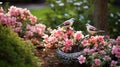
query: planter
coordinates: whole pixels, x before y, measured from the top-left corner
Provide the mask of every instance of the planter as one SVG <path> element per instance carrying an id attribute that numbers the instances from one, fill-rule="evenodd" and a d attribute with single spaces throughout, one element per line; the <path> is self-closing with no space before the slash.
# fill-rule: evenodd
<path id="1" fill-rule="evenodd" d="M 82 54 L 82 51 L 71 53 L 67 53 L 63 52 L 59 47 L 56 51 L 56 54 L 61 63 L 65 65 L 65 67 L 91 67 L 88 65 L 84 64 L 80 64 L 77 58 Z"/>

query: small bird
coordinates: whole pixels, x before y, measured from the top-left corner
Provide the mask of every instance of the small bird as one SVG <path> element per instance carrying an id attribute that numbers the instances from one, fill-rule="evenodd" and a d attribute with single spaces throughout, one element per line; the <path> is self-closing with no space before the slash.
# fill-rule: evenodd
<path id="1" fill-rule="evenodd" d="M 61 24 L 59 26 L 64 28 L 68 28 L 72 26 L 74 22 L 74 18 L 72 18 L 70 19 L 65 21 Z"/>
<path id="2" fill-rule="evenodd" d="M 91 33 L 89 34 L 93 35 L 100 32 L 106 32 L 102 30 L 99 30 L 93 26 L 87 23 L 86 26 L 88 33 Z"/>

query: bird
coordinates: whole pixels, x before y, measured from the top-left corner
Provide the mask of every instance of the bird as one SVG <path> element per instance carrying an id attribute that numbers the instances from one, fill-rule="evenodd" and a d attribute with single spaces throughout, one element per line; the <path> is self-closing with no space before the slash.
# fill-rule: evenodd
<path id="1" fill-rule="evenodd" d="M 65 21 L 61 24 L 57 27 L 59 27 L 68 28 L 72 26 L 74 22 L 74 18 L 70 18 L 70 19 Z"/>
<path id="2" fill-rule="evenodd" d="M 87 30 L 89 34 L 93 35 L 100 32 L 106 32 L 103 30 L 99 30 L 95 27 L 87 23 L 86 26 Z"/>

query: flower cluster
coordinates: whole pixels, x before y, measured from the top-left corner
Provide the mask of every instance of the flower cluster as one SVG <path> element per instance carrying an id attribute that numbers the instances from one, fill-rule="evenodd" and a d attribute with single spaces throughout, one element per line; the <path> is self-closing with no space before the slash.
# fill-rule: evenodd
<path id="1" fill-rule="evenodd" d="M 108 67 L 115 67 L 120 66 L 120 62 L 119 64 L 120 58 L 120 46 L 119 44 L 120 38 L 119 36 L 116 40 L 112 40 L 108 37 L 100 35 L 96 35 L 94 36 L 90 36 L 86 38 L 83 39 L 80 44 L 80 47 L 83 48 L 83 52 L 81 56 L 78 57 L 78 62 L 79 60 L 80 64 L 86 63 L 84 64 L 90 64 L 94 67 L 103 67 L 108 65 Z M 112 42 L 113 41 L 115 42 Z"/>
<path id="2" fill-rule="evenodd" d="M 60 47 L 63 52 L 70 53 L 75 52 L 79 52 L 79 51 L 83 53 L 77 58 L 80 64 L 87 64 L 92 66 L 93 67 L 113 67 L 120 66 L 120 44 L 119 46 L 120 42 L 120 37 L 119 37 L 116 39 L 112 39 L 108 36 L 98 35 L 85 35 L 81 32 L 83 31 L 76 31 L 71 28 L 65 29 L 60 28 L 56 29 L 50 29 L 49 27 L 48 32 L 49 30 L 49 34 L 46 34 L 43 36 L 44 40 L 43 39 L 45 47 L 47 48 Z M 77 47 L 77 48 L 75 47 L 76 45 Z"/>
<path id="3" fill-rule="evenodd" d="M 50 29 L 49 32 L 50 30 L 50 35 L 47 35 L 47 34 L 43 36 L 44 40 L 44 44 L 46 47 L 47 48 L 51 48 L 60 46 L 59 47 L 61 46 L 63 51 L 66 51 L 64 52 L 71 50 L 72 46 L 72 45 L 77 44 L 77 42 L 83 38 L 84 38 L 84 34 L 83 36 L 82 31 L 75 31 L 72 29 L 68 29 L 64 30 L 60 28 L 56 29 L 52 29 L 54 30 Z"/>
<path id="4" fill-rule="evenodd" d="M 45 30 L 46 26 L 42 24 L 38 23 L 36 16 L 32 15 L 29 10 L 28 11 L 25 7 L 24 9 L 22 8 L 17 7 L 13 6 L 10 6 L 9 10 L 8 8 L 8 12 L 4 11 L 1 6 L 0 11 L 0 23 L 5 26 L 7 26 L 13 29 L 14 32 L 18 33 L 20 37 L 24 38 L 25 40 L 29 40 L 33 42 L 33 44 L 40 44 L 40 40 L 42 36 L 43 35 L 44 35 Z"/>

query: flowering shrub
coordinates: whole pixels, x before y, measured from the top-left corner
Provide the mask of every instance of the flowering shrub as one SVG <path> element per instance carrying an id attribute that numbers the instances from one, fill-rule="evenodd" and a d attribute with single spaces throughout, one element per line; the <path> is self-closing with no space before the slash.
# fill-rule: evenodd
<path id="1" fill-rule="evenodd" d="M 12 28 L 14 32 L 18 33 L 20 37 L 24 38 L 26 40 L 30 40 L 35 44 L 40 44 L 41 37 L 44 33 L 46 26 L 42 24 L 38 23 L 36 16 L 33 16 L 30 12 L 30 11 L 25 8 L 26 9 L 16 7 L 14 6 L 10 6 L 10 9 L 9 7 L 8 12 L 5 12 L 1 7 L 0 12 L 0 23 L 5 26 L 8 26 Z"/>
<path id="2" fill-rule="evenodd" d="M 48 30 L 49 32 L 48 36 L 46 33 L 43 37 L 44 39 L 44 45 L 47 47 L 45 48 L 61 47 L 61 50 L 64 52 L 69 53 L 82 51 L 82 54 L 77 58 L 80 64 L 88 64 L 94 67 L 115 67 L 120 65 L 120 38 L 119 36 L 116 40 L 114 39 L 110 39 L 110 37 L 109 36 L 97 35 L 92 36 L 94 35 L 89 36 L 91 35 L 85 35 L 81 32 L 83 31 L 76 31 L 70 28 L 68 29 L 63 29 L 60 28 L 56 29 L 52 29 L 54 30 L 50 29 Z M 74 46 L 77 46 L 77 48 L 74 48 Z"/>
<path id="3" fill-rule="evenodd" d="M 72 29 L 68 29 L 64 30 L 60 28 L 56 29 L 50 30 L 49 29 L 50 35 L 47 35 L 47 34 L 43 36 L 44 40 L 44 44 L 46 47 L 47 48 L 57 47 L 60 46 L 58 47 L 63 46 L 62 50 L 65 51 L 66 51 L 70 50 L 72 45 L 77 44 L 77 41 L 78 43 L 80 39 L 81 40 L 84 36 L 82 33 L 82 31 L 76 31 L 76 32 Z"/>
<path id="4" fill-rule="evenodd" d="M 78 58 L 78 59 L 80 63 L 81 64 L 85 63 L 86 64 L 90 64 L 94 67 L 105 67 L 103 66 L 107 67 L 105 66 L 111 67 L 115 67 L 120 65 L 120 58 L 119 60 L 120 56 L 120 44 L 119 46 L 120 37 L 119 37 L 115 40 L 111 40 L 111 39 L 105 36 L 99 35 L 95 35 L 97 36 L 89 36 L 88 38 L 84 38 L 81 42 L 80 44 L 80 48 L 83 48 L 83 54 L 79 57 Z"/>

